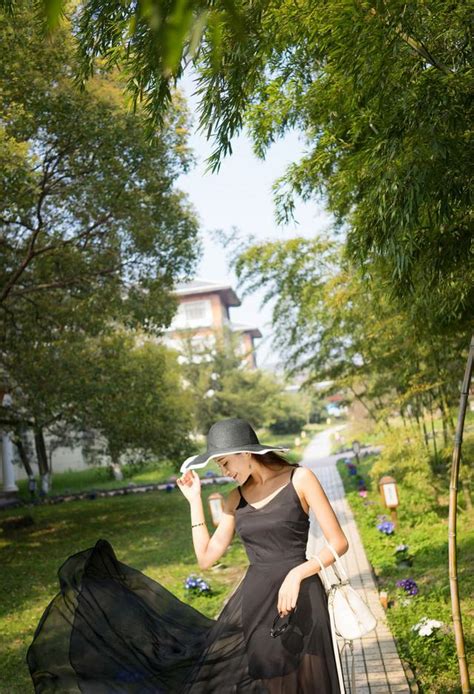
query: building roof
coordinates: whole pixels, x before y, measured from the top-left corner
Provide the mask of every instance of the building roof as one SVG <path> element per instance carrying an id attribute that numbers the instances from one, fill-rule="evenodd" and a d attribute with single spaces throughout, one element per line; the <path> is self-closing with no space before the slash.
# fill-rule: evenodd
<path id="1" fill-rule="evenodd" d="M 230 327 L 233 332 L 242 332 L 249 333 L 252 337 L 257 338 L 261 338 L 262 334 L 259 329 L 248 325 L 243 324 L 231 323 Z"/>
<path id="2" fill-rule="evenodd" d="M 200 279 L 196 279 L 189 282 L 176 285 L 174 290 L 172 293 L 181 297 L 190 296 L 198 294 L 211 293 L 219 293 L 222 299 L 227 306 L 240 306 L 241 302 L 233 289 L 230 285 Z"/>

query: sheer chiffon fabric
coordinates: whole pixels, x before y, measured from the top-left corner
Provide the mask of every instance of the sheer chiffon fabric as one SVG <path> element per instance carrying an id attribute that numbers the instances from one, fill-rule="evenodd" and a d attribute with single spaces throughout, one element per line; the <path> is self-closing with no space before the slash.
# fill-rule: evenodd
<path id="1" fill-rule="evenodd" d="M 340 694 L 331 636 L 326 594 L 318 574 L 302 580 L 296 611 L 290 626 L 280 637 L 271 638 L 270 630 L 277 611 L 278 591 L 288 571 L 305 560 L 308 520 L 290 478 L 288 484 L 262 508 L 256 509 L 242 498 L 236 513 L 236 528 L 246 548 L 250 564 L 244 577 L 215 621 L 180 600 L 160 584 L 139 571 L 118 560 L 110 543 L 102 538 L 94 547 L 70 556 L 58 571 L 60 591 L 47 607 L 37 627 L 27 654 L 27 660 L 36 693 L 57 692 L 73 694 Z"/>

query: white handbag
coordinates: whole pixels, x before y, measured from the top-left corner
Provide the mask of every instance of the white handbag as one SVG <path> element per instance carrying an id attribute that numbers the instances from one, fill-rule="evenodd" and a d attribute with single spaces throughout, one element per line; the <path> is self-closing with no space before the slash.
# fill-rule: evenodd
<path id="1" fill-rule="evenodd" d="M 334 651 L 336 658 L 341 694 L 344 694 L 345 690 L 340 661 L 337 657 L 339 653 L 337 642 L 338 636 L 344 639 L 344 643 L 341 653 L 349 644 L 352 655 L 352 673 L 351 694 L 355 694 L 355 670 L 353 644 L 353 639 L 360 638 L 375 628 L 377 624 L 376 618 L 357 592 L 352 588 L 339 556 L 330 543 L 326 541 L 326 544 L 335 558 L 335 562 L 332 567 L 338 582 L 333 584 L 329 580 L 326 570 L 320 558 L 315 554 L 308 557 L 316 559 L 320 565 L 323 584 L 328 597 L 328 609 L 330 617 Z"/>

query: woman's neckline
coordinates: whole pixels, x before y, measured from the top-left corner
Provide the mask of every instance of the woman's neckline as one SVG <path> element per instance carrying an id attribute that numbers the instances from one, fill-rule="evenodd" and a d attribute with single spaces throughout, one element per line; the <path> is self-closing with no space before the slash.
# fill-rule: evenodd
<path id="1" fill-rule="evenodd" d="M 294 467 L 292 471 L 291 471 L 289 480 L 281 487 L 275 491 L 273 496 L 270 495 L 270 499 L 264 504 L 262 506 L 256 507 L 252 504 L 243 496 L 241 487 L 239 485 L 240 494 L 243 499 L 249 507 L 253 510 L 257 511 L 262 510 L 276 498 L 279 494 L 285 490 L 288 486 L 293 484 L 292 481 L 293 473 L 295 468 Z"/>

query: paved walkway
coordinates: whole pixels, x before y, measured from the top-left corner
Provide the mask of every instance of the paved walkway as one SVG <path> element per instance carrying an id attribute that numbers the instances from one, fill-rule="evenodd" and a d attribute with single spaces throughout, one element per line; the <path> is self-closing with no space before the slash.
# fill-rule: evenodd
<path id="1" fill-rule="evenodd" d="M 387 624 L 384 610 L 380 603 L 378 593 L 366 555 L 349 505 L 345 498 L 343 484 L 336 467 L 336 461 L 341 455 L 329 456 L 331 429 L 317 435 L 306 448 L 301 464 L 314 471 L 329 498 L 340 523 L 349 541 L 349 550 L 341 559 L 353 587 L 358 590 L 378 620 L 377 628 L 364 638 L 354 641 L 356 684 L 356 694 L 381 694 L 404 693 L 409 694 L 410 690 L 393 638 Z M 308 544 L 310 551 L 317 551 L 324 543 L 319 526 L 310 514 L 312 522 L 310 538 Z M 348 654 L 347 665 L 343 656 L 343 668 L 347 694 L 351 693 L 349 683 L 351 659 L 348 647 L 343 652 Z"/>

